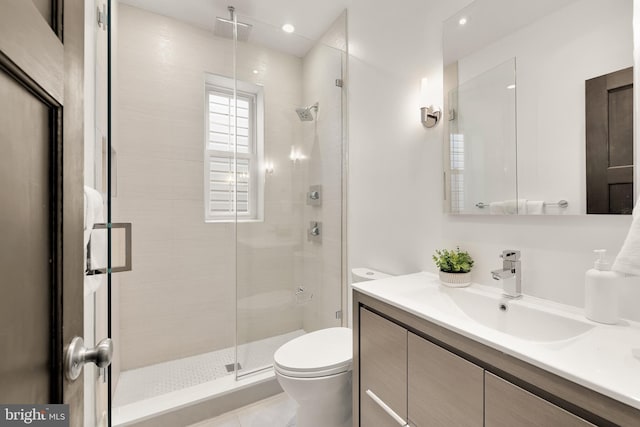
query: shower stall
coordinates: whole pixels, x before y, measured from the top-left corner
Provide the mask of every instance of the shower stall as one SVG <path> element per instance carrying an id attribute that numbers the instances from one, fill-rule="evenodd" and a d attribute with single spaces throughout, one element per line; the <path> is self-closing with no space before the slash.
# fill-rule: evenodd
<path id="1" fill-rule="evenodd" d="M 95 155 L 108 157 L 110 221 L 132 223 L 132 271 L 111 274 L 111 333 L 116 349 L 111 370 L 112 425 L 151 425 L 180 411 L 181 420 L 214 415 L 231 407 L 226 395 L 247 392 L 233 401 L 241 404 L 279 391 L 272 369 L 273 354 L 278 347 L 294 337 L 323 328 L 346 325 L 343 315 L 346 303 L 345 229 L 346 75 L 346 13 L 343 7 L 316 5 L 294 33 L 284 33 L 273 9 L 268 14 L 258 2 L 243 2 L 244 10 L 220 1 L 193 2 L 192 8 L 181 8 L 179 2 L 156 2 L 152 0 L 119 0 L 111 26 L 111 139 L 107 149 Z M 193 406 L 200 414 L 184 415 Z"/>

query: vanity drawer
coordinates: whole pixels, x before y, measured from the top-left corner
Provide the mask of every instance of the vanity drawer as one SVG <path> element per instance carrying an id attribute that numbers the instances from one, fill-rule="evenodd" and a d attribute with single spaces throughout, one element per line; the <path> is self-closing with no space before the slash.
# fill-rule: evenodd
<path id="1" fill-rule="evenodd" d="M 443 425 L 473 427 L 483 427 L 483 422 L 484 370 L 472 363 L 412 333 L 408 335 L 408 412 L 411 425 L 420 426 L 438 426 Z"/>
<path id="2" fill-rule="evenodd" d="M 532 394 L 488 372 L 485 372 L 485 427 L 511 427 L 515 426 L 526 427 L 552 426 L 573 427 L 582 427 L 594 425 L 539 397 Z"/>
<path id="3" fill-rule="evenodd" d="M 360 308 L 360 426 L 365 427 L 396 427 L 400 424 L 392 415 L 393 413 L 402 420 L 407 420 L 407 330 L 400 326 L 366 309 Z"/>

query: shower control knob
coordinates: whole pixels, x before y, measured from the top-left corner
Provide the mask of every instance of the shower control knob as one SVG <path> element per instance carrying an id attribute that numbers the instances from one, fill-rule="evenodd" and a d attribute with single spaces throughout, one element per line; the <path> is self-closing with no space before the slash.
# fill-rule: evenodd
<path id="1" fill-rule="evenodd" d="M 322 202 L 322 185 L 309 185 L 309 191 L 305 194 L 307 194 L 307 205 L 314 206 L 321 206 Z"/>
<path id="2" fill-rule="evenodd" d="M 307 237 L 309 241 L 316 243 L 322 243 L 322 222 L 318 221 L 310 221 L 309 226 L 307 230 Z"/>
<path id="3" fill-rule="evenodd" d="M 99 368 L 105 368 L 110 365 L 112 359 L 113 349 L 113 345 L 112 340 L 108 338 L 104 339 L 97 344 L 95 348 L 89 349 L 85 347 L 82 337 L 74 337 L 67 349 L 65 357 L 65 369 L 67 378 L 71 381 L 75 380 L 79 377 L 84 365 L 89 362 L 93 363 Z"/>

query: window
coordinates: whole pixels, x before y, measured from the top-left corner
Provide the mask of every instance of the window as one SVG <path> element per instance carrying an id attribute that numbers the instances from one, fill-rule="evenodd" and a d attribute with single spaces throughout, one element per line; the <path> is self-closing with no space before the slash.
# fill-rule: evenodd
<path id="1" fill-rule="evenodd" d="M 450 175 L 451 197 L 451 208 L 452 212 L 460 213 L 464 211 L 464 157 L 464 135 L 451 133 L 450 136 L 450 167 L 451 171 Z"/>
<path id="2" fill-rule="evenodd" d="M 205 120 L 206 124 L 205 143 L 205 222 L 232 221 L 237 217 L 239 221 L 261 220 L 263 216 L 263 199 L 264 175 L 258 172 L 262 169 L 263 157 L 263 96 L 261 87 L 246 82 L 237 82 L 236 105 L 233 94 L 233 79 L 219 76 L 207 75 L 205 89 Z"/>

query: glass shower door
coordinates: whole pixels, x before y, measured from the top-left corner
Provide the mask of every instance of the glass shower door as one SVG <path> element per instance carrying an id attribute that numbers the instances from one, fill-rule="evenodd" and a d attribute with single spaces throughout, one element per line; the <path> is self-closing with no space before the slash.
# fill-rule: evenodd
<path id="1" fill-rule="evenodd" d="M 106 175 L 108 161 L 107 154 L 108 122 L 107 110 L 108 100 L 108 35 L 105 23 L 99 23 L 93 18 L 96 10 L 106 11 L 108 3 L 104 0 L 94 0 L 88 8 L 88 12 L 85 40 L 85 100 L 87 104 L 84 120 L 85 142 L 84 183 L 85 187 L 84 246 L 85 257 L 84 262 L 84 343 L 87 348 L 95 348 L 101 340 L 109 337 L 107 255 L 109 251 L 106 224 L 108 205 L 108 186 Z M 84 383 L 84 425 L 88 427 L 106 427 L 109 422 L 109 397 L 108 368 L 99 369 L 94 364 L 86 364 L 83 369 Z"/>
<path id="2" fill-rule="evenodd" d="M 251 159 L 247 171 L 249 179 L 238 188 L 236 305 L 237 378 L 272 368 L 274 351 L 293 338 L 315 330 L 342 324 L 342 237 L 343 96 L 346 20 L 344 13 L 315 41 L 296 34 L 284 34 L 283 30 L 239 14 L 237 20 L 253 26 L 248 35 L 237 43 L 236 78 L 238 87 L 258 94 L 249 100 L 247 128 L 237 127 L 238 137 L 247 137 Z M 252 215 L 240 216 L 247 204 L 254 204 Z M 273 40 L 282 40 L 282 46 L 273 46 Z"/>

